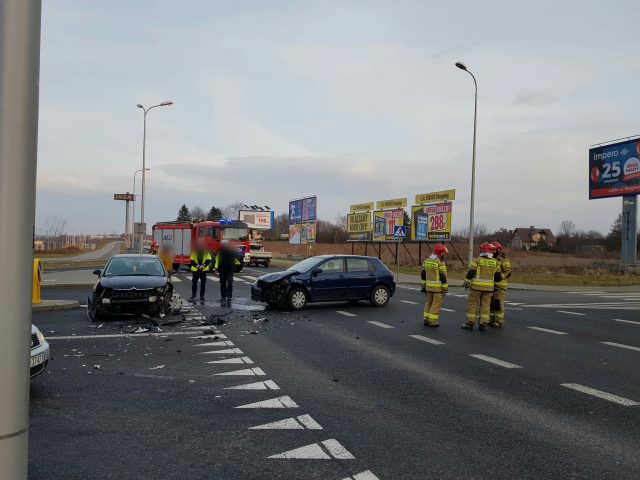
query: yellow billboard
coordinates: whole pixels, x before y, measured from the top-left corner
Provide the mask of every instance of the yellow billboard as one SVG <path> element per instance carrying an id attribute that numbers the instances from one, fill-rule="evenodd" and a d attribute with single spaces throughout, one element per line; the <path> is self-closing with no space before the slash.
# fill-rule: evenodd
<path id="1" fill-rule="evenodd" d="M 416 205 L 411 207 L 411 239 L 417 241 L 434 241 L 451 240 L 452 203 L 446 202 L 424 205 Z"/>
<path id="2" fill-rule="evenodd" d="M 428 193 L 421 194 L 415 195 L 415 204 L 423 204 L 443 202 L 449 202 L 455 199 L 455 189 L 448 190 Z"/>
<path id="3" fill-rule="evenodd" d="M 376 201 L 376 207 L 378 210 L 402 208 L 407 206 L 407 197 L 404 198 Z"/>
<path id="4" fill-rule="evenodd" d="M 374 202 L 367 202 L 369 203 L 364 203 L 353 205 L 350 206 L 350 212 L 352 213 L 366 211 L 370 211 L 374 209 Z"/>
<path id="5" fill-rule="evenodd" d="M 373 241 L 399 241 L 403 238 L 396 236 L 397 231 L 403 232 L 405 227 L 404 224 L 404 218 L 405 212 L 403 208 L 391 210 L 377 210 L 373 212 Z"/>
<path id="6" fill-rule="evenodd" d="M 367 211 L 367 212 L 348 214 L 347 217 L 347 241 L 371 241 L 371 213 Z"/>

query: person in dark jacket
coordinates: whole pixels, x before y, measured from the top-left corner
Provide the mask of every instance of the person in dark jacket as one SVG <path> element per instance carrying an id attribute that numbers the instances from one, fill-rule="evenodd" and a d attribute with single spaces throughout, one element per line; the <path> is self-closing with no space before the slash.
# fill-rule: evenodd
<path id="1" fill-rule="evenodd" d="M 233 294 L 233 277 L 236 267 L 240 265 L 240 258 L 242 258 L 242 253 L 231 245 L 223 241 L 220 246 L 215 258 L 214 269 L 218 272 L 220 280 L 221 302 L 230 302 Z"/>

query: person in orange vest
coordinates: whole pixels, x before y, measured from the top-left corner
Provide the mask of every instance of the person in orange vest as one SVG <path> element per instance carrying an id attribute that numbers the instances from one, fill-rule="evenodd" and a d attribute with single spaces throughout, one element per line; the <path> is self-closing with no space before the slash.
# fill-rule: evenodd
<path id="1" fill-rule="evenodd" d="M 505 252 L 502 246 L 499 242 L 495 241 L 492 244 L 496 250 L 495 258 L 500 262 L 499 274 L 499 278 L 496 278 L 493 295 L 491 303 L 490 321 L 489 325 L 493 327 L 500 328 L 504 324 L 506 292 L 508 285 L 508 278 L 510 278 L 512 273 L 512 269 L 510 261 L 506 256 Z"/>
<path id="2" fill-rule="evenodd" d="M 473 330 L 475 325 L 478 309 L 480 314 L 479 330 L 484 331 L 490 320 L 490 307 L 495 285 L 495 277 L 500 268 L 500 264 L 498 260 L 494 258 L 495 248 L 492 244 L 485 242 L 480 247 L 481 254 L 470 263 L 464 283 L 465 289 L 469 290 L 466 313 L 466 321 L 460 328 L 467 330 Z"/>
<path id="3" fill-rule="evenodd" d="M 423 269 L 421 273 L 422 279 L 422 290 L 426 295 L 426 302 L 424 308 L 424 325 L 431 327 L 439 327 L 439 315 L 441 310 L 444 297 L 448 292 L 447 269 L 443 257 L 449 253 L 445 245 L 441 244 L 436 244 L 432 253 L 423 263 Z"/>

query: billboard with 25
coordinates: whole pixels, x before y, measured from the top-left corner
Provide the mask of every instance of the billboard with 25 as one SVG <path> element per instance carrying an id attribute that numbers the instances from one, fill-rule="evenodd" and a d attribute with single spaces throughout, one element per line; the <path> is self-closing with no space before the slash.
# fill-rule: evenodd
<path id="1" fill-rule="evenodd" d="M 404 214 L 405 212 L 403 208 L 388 210 L 378 210 L 373 212 L 373 241 L 396 241 L 400 240 L 394 235 L 396 228 L 404 226 Z"/>
<path id="2" fill-rule="evenodd" d="M 433 204 L 412 206 L 411 211 L 411 216 L 412 220 L 411 227 L 411 238 L 416 241 L 433 241 L 450 240 L 451 236 L 452 203 L 447 202 Z"/>
<path id="3" fill-rule="evenodd" d="M 289 243 L 297 245 L 306 245 L 315 244 L 316 240 L 316 222 L 307 222 L 301 223 L 291 224 L 289 228 Z"/>
<path id="4" fill-rule="evenodd" d="M 264 230 L 269 230 L 273 227 L 274 219 L 274 211 L 263 211 L 243 210 L 239 210 L 239 220 L 246 223 L 249 229 Z"/>
<path id="5" fill-rule="evenodd" d="M 366 212 L 347 214 L 347 241 L 371 241 L 371 212 Z"/>
<path id="6" fill-rule="evenodd" d="M 317 219 L 317 197 L 315 196 L 294 200 L 289 202 L 289 224 L 308 222 L 315 222 Z"/>
<path id="7" fill-rule="evenodd" d="M 640 194 L 640 140 L 633 140 L 589 149 L 589 198 L 593 199 Z"/>

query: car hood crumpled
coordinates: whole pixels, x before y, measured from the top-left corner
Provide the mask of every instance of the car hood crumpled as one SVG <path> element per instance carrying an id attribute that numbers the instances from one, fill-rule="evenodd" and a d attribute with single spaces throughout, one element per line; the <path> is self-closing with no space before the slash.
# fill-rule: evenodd
<path id="1" fill-rule="evenodd" d="M 293 276 L 297 274 L 297 272 L 289 271 L 280 271 L 282 272 L 277 272 L 264 275 L 258 278 L 259 280 L 267 283 L 272 283 L 277 282 L 289 277 Z"/>
<path id="2" fill-rule="evenodd" d="M 164 287 L 167 283 L 167 278 L 162 276 L 116 276 L 114 277 L 101 277 L 100 282 L 103 287 L 119 290 L 123 289 L 126 290 L 134 288 L 140 290 L 150 289 L 160 287 Z"/>

